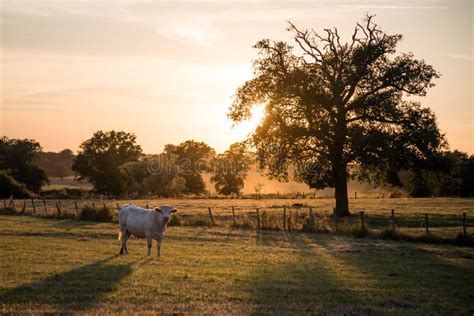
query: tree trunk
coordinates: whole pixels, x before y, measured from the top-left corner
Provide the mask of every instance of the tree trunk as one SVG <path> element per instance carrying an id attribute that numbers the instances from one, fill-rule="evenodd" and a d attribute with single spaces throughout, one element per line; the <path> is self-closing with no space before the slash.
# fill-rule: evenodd
<path id="1" fill-rule="evenodd" d="M 349 208 L 347 188 L 347 174 L 346 167 L 341 166 L 334 171 L 335 198 L 336 200 L 336 216 L 340 217 L 350 216 Z"/>

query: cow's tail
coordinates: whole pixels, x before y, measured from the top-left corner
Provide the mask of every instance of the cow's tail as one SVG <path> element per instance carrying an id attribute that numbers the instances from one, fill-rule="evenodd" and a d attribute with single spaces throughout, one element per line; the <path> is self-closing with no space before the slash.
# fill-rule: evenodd
<path id="1" fill-rule="evenodd" d="M 121 240 L 122 234 L 121 230 L 120 230 L 118 235 L 118 239 L 116 240 Z"/>

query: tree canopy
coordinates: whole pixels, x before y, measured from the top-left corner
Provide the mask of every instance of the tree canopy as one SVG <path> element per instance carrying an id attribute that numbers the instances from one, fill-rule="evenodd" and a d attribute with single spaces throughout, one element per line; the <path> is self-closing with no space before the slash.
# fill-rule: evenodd
<path id="1" fill-rule="evenodd" d="M 204 142 L 198 142 L 193 140 L 189 140 L 177 145 L 167 144 L 163 153 L 176 156 L 176 162 L 178 166 L 180 174 L 185 180 L 185 189 L 183 193 L 201 195 L 207 190 L 201 174 L 208 170 L 210 161 L 215 153 L 214 149 Z"/>
<path id="2" fill-rule="evenodd" d="M 40 144 L 34 140 L 26 139 L 10 139 L 5 136 L 0 139 L 0 170 L 3 170 L 5 179 L 7 179 L 6 175 L 8 175 L 18 182 L 18 183 L 26 185 L 27 189 L 38 194 L 42 186 L 48 183 L 48 179 L 46 174 L 43 170 L 32 163 L 34 157 L 41 149 Z"/>
<path id="3" fill-rule="evenodd" d="M 439 74 L 423 60 L 415 59 L 412 53 L 396 54 L 396 47 L 403 36 L 386 34 L 373 20 L 373 16 L 367 16 L 363 23 L 357 23 L 348 42 L 343 42 L 336 28 L 326 29 L 320 34 L 312 30 L 300 29 L 290 22 L 288 30 L 294 33 L 296 49 L 285 42 L 263 39 L 256 44 L 259 54 L 254 63 L 254 78 L 246 82 L 237 90 L 234 102 L 230 108 L 229 117 L 237 122 L 250 117 L 252 107 L 257 104 L 265 104 L 265 118 L 248 141 L 256 150 L 260 166 L 266 169 L 269 175 L 282 180 L 288 179 L 289 166 L 294 166 L 294 179 L 307 183 L 311 188 L 335 187 L 336 213 L 342 216 L 348 215 L 347 178 L 357 173 L 365 176 L 384 173 L 388 170 L 409 168 L 443 147 L 444 139 L 437 126 L 435 115 L 428 109 L 415 102 L 406 100 L 407 95 L 424 96 Z"/>
<path id="4" fill-rule="evenodd" d="M 94 133 L 92 137 L 84 142 L 80 146 L 80 150 L 74 161 L 72 168 L 81 179 L 85 179 L 91 182 L 98 193 L 116 195 L 122 194 L 125 190 L 125 179 L 119 167 L 127 162 L 136 161 L 142 156 L 142 150 L 140 146 L 136 144 L 136 137 L 134 134 L 121 131 L 107 131 L 107 132 L 99 131 Z"/>
<path id="5" fill-rule="evenodd" d="M 224 153 L 217 155 L 213 162 L 213 169 L 212 167 L 213 174 L 210 181 L 215 183 L 215 188 L 217 193 L 225 195 L 234 195 L 239 196 L 244 186 L 244 182 L 246 178 L 248 171 L 250 160 L 246 151 L 245 145 L 241 143 L 234 143 Z"/>

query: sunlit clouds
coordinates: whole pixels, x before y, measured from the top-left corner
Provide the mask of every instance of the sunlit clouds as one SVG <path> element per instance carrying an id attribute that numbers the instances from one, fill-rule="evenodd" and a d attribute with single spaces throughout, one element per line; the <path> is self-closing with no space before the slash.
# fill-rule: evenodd
<path id="1" fill-rule="evenodd" d="M 441 129 L 446 132 L 452 148 L 473 152 L 474 124 L 472 91 L 472 1 L 414 1 L 407 3 L 388 1 L 238 1 L 219 2 L 181 1 L 1 1 L 1 95 L 0 126 L 2 133 L 10 137 L 36 138 L 46 150 L 75 149 L 96 130 L 119 129 L 135 133 L 146 152 L 161 152 L 165 143 L 178 143 L 187 139 L 203 140 L 222 152 L 233 142 L 241 140 L 254 128 L 261 116 L 233 127 L 226 114 L 236 89 L 252 76 L 252 60 L 257 56 L 251 45 L 263 38 L 291 41 L 291 35 L 285 30 L 289 19 L 300 26 L 318 28 L 337 26 L 344 35 L 352 31 L 355 22 L 360 21 L 366 12 L 378 14 L 376 20 L 388 33 L 402 33 L 404 37 L 400 51 L 410 51 L 434 66 L 442 75 L 437 84 L 421 102 L 437 113 Z"/>

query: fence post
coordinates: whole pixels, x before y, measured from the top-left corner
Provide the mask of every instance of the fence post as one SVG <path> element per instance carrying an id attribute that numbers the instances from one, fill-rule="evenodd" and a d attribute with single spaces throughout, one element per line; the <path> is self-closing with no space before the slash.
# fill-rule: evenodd
<path id="1" fill-rule="evenodd" d="M 313 212 L 311 206 L 308 211 L 308 220 L 310 231 L 313 231 Z"/>
<path id="2" fill-rule="evenodd" d="M 463 216 L 463 234 L 464 238 L 467 238 L 466 220 L 466 214 L 464 211 Z"/>
<path id="3" fill-rule="evenodd" d="M 106 209 L 107 208 L 105 203 L 103 203 L 103 208 Z"/>
<path id="4" fill-rule="evenodd" d="M 149 205 L 147 203 L 146 205 L 146 209 L 149 209 Z"/>
<path id="5" fill-rule="evenodd" d="M 117 210 L 120 211 L 120 208 L 118 203 L 116 203 Z"/>
<path id="6" fill-rule="evenodd" d="M 357 199 L 357 191 L 355 191 L 354 198 L 355 199 Z"/>
<path id="7" fill-rule="evenodd" d="M 338 227 L 337 218 L 336 209 L 337 208 L 333 207 L 333 218 L 335 226 L 335 228 L 336 234 L 338 231 Z"/>
<path id="8" fill-rule="evenodd" d="M 286 215 L 286 207 L 284 207 L 283 212 L 283 230 L 285 231 L 287 230 Z"/>
<path id="9" fill-rule="evenodd" d="M 260 209 L 256 208 L 257 222 L 257 230 L 260 230 L 260 221 L 259 210 Z"/>
<path id="10" fill-rule="evenodd" d="M 31 201 L 33 210 L 33 214 L 36 215 L 36 209 L 34 201 L 34 198 L 31 198 Z"/>
<path id="11" fill-rule="evenodd" d="M 25 213 L 26 209 L 26 201 L 24 198 L 23 201 L 22 213 Z"/>
<path id="12" fill-rule="evenodd" d="M 396 226 L 395 221 L 395 211 L 393 208 L 391 211 L 391 219 L 392 225 L 392 229 L 395 233 Z"/>
<path id="13" fill-rule="evenodd" d="M 3 204 L 4 208 L 7 208 L 6 199 L 3 199 Z"/>
<path id="14" fill-rule="evenodd" d="M 10 199 L 11 202 L 10 202 L 12 209 L 13 207 L 14 212 L 16 212 L 16 209 L 13 198 L 12 196 Z"/>
<path id="15" fill-rule="evenodd" d="M 360 211 L 359 214 L 360 214 L 361 226 L 361 230 L 364 231 L 365 231 L 366 227 L 365 224 L 364 211 Z"/>
<path id="16" fill-rule="evenodd" d="M 211 225 L 215 226 L 214 225 L 214 219 L 212 213 L 212 211 L 210 207 L 208 207 L 209 217 L 210 215 Z"/>
<path id="17" fill-rule="evenodd" d="M 43 199 L 43 203 L 45 214 L 46 215 L 48 215 L 47 210 L 46 203 L 45 199 Z"/>
<path id="18" fill-rule="evenodd" d="M 76 215 L 79 216 L 79 211 L 77 201 L 74 201 L 75 208 L 76 212 Z"/>
<path id="19" fill-rule="evenodd" d="M 427 236 L 429 233 L 429 226 L 428 213 L 425 213 L 425 229 Z"/>
<path id="20" fill-rule="evenodd" d="M 96 202 L 92 201 L 92 207 L 95 208 L 95 203 Z"/>
<path id="21" fill-rule="evenodd" d="M 232 215 L 234 227 L 236 225 L 236 221 L 235 214 L 234 206 L 232 206 Z"/>
<path id="22" fill-rule="evenodd" d="M 58 199 L 58 203 L 57 201 L 56 206 L 58 214 L 59 216 L 61 213 L 60 199 L 59 201 Z"/>

